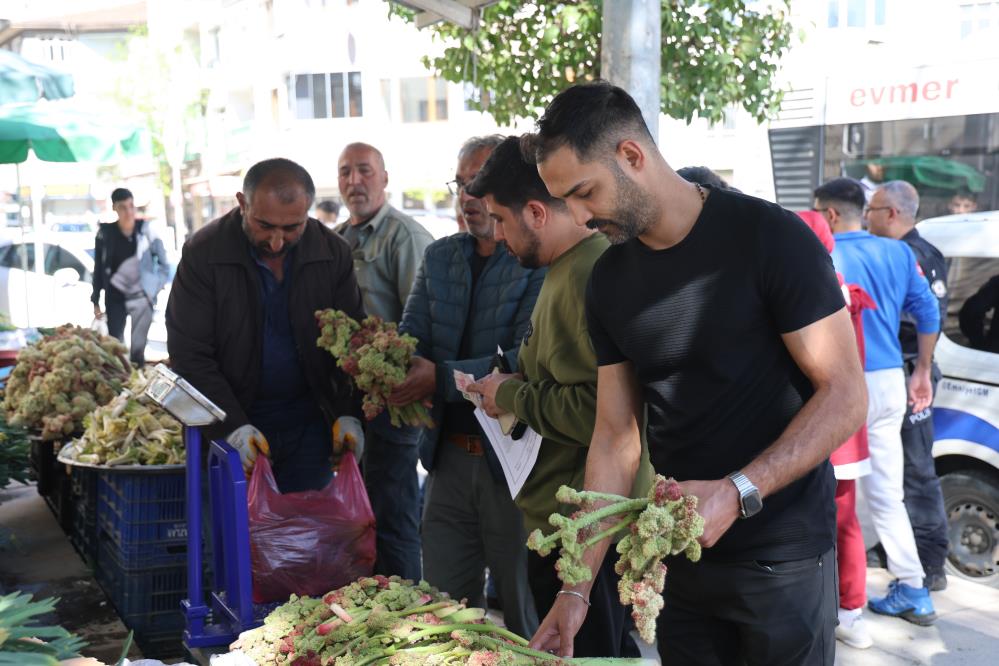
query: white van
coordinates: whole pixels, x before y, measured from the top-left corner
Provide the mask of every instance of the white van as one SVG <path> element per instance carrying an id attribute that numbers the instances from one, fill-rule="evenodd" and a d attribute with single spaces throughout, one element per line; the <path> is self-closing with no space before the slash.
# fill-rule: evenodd
<path id="1" fill-rule="evenodd" d="M 934 403 L 933 415 L 935 432 L 934 454 L 948 515 L 950 550 L 947 565 L 949 572 L 983 583 L 999 587 L 999 345 L 999 302 L 990 298 L 985 306 L 984 287 L 999 274 L 999 210 L 929 219 L 917 224 L 920 234 L 939 249 L 947 259 L 949 300 L 947 317 L 934 355 L 942 373 Z M 970 307 L 965 307 L 967 300 L 981 291 Z M 999 278 L 989 287 L 998 293 Z"/>

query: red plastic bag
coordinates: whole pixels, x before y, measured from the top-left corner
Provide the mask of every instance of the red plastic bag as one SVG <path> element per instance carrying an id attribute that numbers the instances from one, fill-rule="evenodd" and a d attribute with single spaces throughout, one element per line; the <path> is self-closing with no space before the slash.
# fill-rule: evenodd
<path id="1" fill-rule="evenodd" d="M 375 520 L 354 455 L 345 455 L 337 474 L 323 490 L 280 494 L 267 456 L 258 456 L 249 485 L 249 525 L 253 578 L 254 603 L 286 601 L 290 594 L 318 596 L 372 573 L 375 556 Z"/>

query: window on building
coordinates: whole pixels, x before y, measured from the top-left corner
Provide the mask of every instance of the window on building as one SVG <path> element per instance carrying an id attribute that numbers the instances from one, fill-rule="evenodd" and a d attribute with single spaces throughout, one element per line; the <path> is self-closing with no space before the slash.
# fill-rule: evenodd
<path id="1" fill-rule="evenodd" d="M 444 80 L 431 77 L 400 78 L 400 100 L 403 122 L 429 122 L 447 120 L 448 114 L 447 84 Z"/>
<path id="2" fill-rule="evenodd" d="M 853 28 L 857 27 L 861 28 L 886 25 L 886 6 L 887 0 L 827 0 L 827 24 L 828 28 L 848 27 Z"/>
<path id="3" fill-rule="evenodd" d="M 291 96 L 291 106 L 296 118 L 307 119 L 358 117 L 363 116 L 363 94 L 361 72 L 337 72 L 333 73 L 299 74 L 289 78 L 289 88 L 294 90 Z"/>
<path id="4" fill-rule="evenodd" d="M 972 35 L 991 31 L 999 32 L 999 2 L 985 2 L 969 3 L 960 5 L 961 29 L 961 39 L 967 38 Z"/>
<path id="5" fill-rule="evenodd" d="M 386 116 L 390 119 L 394 118 L 393 117 L 392 94 L 391 79 L 380 79 L 380 88 L 381 96 L 385 106 Z"/>

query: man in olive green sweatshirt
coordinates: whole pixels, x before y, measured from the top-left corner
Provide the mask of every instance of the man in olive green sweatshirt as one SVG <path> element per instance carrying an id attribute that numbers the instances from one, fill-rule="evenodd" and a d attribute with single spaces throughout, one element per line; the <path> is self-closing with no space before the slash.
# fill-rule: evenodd
<path id="1" fill-rule="evenodd" d="M 549 515 L 570 509 L 557 503 L 554 496 L 561 485 L 583 488 L 587 452 L 595 421 L 597 365 L 587 328 L 584 307 L 586 287 L 594 263 L 610 244 L 604 235 L 576 225 L 563 201 L 550 196 L 535 167 L 522 159 L 518 137 L 510 137 L 497 147 L 468 188 L 470 195 L 484 198 L 488 212 L 495 222 L 496 235 L 525 268 L 550 267 L 518 354 L 518 374 L 490 374 L 468 388 L 482 395 L 484 409 L 491 417 L 510 412 L 544 438 L 535 466 L 516 499 L 528 531 L 538 528 L 550 534 Z M 590 606 L 583 629 L 576 635 L 573 655 L 579 657 L 636 657 L 640 655 L 629 633 L 632 624 L 624 607 L 618 602 L 617 577 L 613 570 L 614 558 L 608 557 L 599 571 L 588 600 L 580 596 L 576 601 Z M 528 569 L 529 580 L 539 617 L 548 613 L 562 588 L 554 567 L 558 553 L 543 557 L 529 551 Z M 635 493 L 645 494 L 653 474 L 646 452 L 636 482 Z"/>

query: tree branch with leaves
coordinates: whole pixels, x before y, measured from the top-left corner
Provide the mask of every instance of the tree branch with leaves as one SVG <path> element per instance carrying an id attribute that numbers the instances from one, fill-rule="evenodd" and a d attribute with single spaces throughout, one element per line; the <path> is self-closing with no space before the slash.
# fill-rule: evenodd
<path id="1" fill-rule="evenodd" d="M 502 0 L 484 8 L 476 28 L 469 30 L 446 22 L 431 27 L 434 37 L 445 45 L 442 56 L 425 56 L 423 63 L 446 81 L 471 83 L 482 93 L 470 106 L 489 113 L 499 124 L 510 125 L 515 119 L 536 117 L 558 92 L 573 84 L 600 77 L 602 26 L 602 2 L 594 0 L 550 3 Z M 776 114 L 783 93 L 773 86 L 780 60 L 790 46 L 792 32 L 788 0 L 748 3 L 742 0 L 667 0 L 662 3 L 662 42 L 661 111 L 668 116 L 690 121 L 696 116 L 715 122 L 722 120 L 726 108 L 738 104 L 760 122 Z M 414 12 L 390 2 L 390 14 L 414 21 Z"/>

